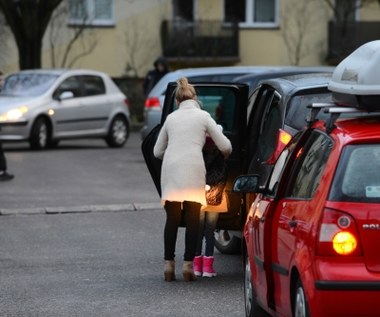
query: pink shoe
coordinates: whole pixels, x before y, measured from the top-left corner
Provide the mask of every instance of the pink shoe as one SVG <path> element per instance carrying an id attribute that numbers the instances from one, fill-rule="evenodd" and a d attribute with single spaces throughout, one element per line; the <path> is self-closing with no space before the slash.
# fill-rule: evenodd
<path id="1" fill-rule="evenodd" d="M 215 277 L 217 274 L 214 269 L 213 267 L 214 257 L 212 256 L 209 257 L 205 256 L 203 258 L 203 277 Z"/>
<path id="2" fill-rule="evenodd" d="M 197 276 L 202 276 L 203 257 L 204 256 L 195 256 L 193 262 L 194 270 L 194 274 Z"/>

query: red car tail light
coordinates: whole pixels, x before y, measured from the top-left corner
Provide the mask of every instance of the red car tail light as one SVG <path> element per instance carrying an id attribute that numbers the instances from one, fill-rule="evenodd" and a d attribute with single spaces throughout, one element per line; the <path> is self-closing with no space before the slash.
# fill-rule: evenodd
<path id="1" fill-rule="evenodd" d="M 269 159 L 264 163 L 272 165 L 275 164 L 276 161 L 278 157 L 282 151 L 291 140 L 292 139 L 292 135 L 281 129 L 279 129 L 277 137 L 276 147 Z"/>
<path id="2" fill-rule="evenodd" d="M 129 102 L 129 101 L 126 97 L 124 100 L 124 103 L 129 110 L 130 105 Z"/>
<path id="3" fill-rule="evenodd" d="M 160 107 L 160 103 L 159 98 L 155 97 L 150 97 L 152 98 L 147 98 L 145 102 L 145 108 L 155 108 Z"/>
<path id="4" fill-rule="evenodd" d="M 360 248 L 358 231 L 354 219 L 348 214 L 338 211 L 325 208 L 323 215 L 322 222 L 320 226 L 319 237 L 317 247 L 317 255 L 324 256 L 336 256 L 343 255 L 358 256 L 362 253 Z"/>

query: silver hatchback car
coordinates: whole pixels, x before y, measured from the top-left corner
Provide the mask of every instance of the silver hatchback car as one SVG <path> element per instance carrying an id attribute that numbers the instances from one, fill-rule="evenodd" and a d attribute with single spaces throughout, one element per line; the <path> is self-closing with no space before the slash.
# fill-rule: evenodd
<path id="1" fill-rule="evenodd" d="M 109 147 L 122 147 L 128 139 L 130 130 L 130 116 L 127 97 L 120 90 L 108 75 L 97 71 L 78 69 L 40 69 L 36 70 L 27 70 L 13 73 L 6 76 L 0 95 L 0 141 L 28 141 L 32 149 L 41 149 L 56 146 L 60 140 L 79 138 L 104 138 Z"/>

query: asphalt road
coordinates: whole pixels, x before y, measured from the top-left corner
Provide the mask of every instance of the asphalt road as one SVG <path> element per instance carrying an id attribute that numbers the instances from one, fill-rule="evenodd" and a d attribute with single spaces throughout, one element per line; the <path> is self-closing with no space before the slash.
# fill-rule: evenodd
<path id="1" fill-rule="evenodd" d="M 65 317 L 70 316 L 91 317 L 200 316 L 209 317 L 213 316 L 244 317 L 243 282 L 243 272 L 240 256 L 223 255 L 216 251 L 215 267 L 219 276 L 211 279 L 201 278 L 192 283 L 185 283 L 180 273 L 182 261 L 184 230 L 179 231 L 177 251 L 177 282 L 168 283 L 163 280 L 163 243 L 162 234 L 165 215 L 141 154 L 139 134 L 135 132 L 124 149 L 108 149 L 102 141 L 95 140 L 62 142 L 59 149 L 39 152 L 30 151 L 26 145 L 5 144 L 9 168 L 16 176 L 13 181 L 0 183 L 0 317 Z"/>
<path id="2" fill-rule="evenodd" d="M 138 132 L 133 132 L 124 148 L 116 149 L 108 148 L 103 140 L 78 140 L 62 141 L 57 149 L 41 151 L 31 151 L 26 143 L 14 143 L 4 144 L 5 153 L 7 160 L 9 172 L 15 174 L 13 181 L 0 183 L 0 209 L 27 209 L 32 212 L 32 209 L 55 207 L 68 208 L 80 210 L 89 206 L 99 208 L 112 205 L 116 208 L 120 205 L 133 204 L 151 204 L 155 207 L 160 206 L 160 200 L 141 153 L 141 140 Z"/>

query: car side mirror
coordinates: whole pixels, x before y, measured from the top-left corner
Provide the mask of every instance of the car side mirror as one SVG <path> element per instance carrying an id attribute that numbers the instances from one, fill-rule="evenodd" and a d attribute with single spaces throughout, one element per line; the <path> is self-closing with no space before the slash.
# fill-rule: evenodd
<path id="1" fill-rule="evenodd" d="M 73 92 L 69 91 L 66 91 L 62 92 L 59 96 L 59 100 L 63 100 L 73 98 L 74 96 Z"/>
<path id="2" fill-rule="evenodd" d="M 232 190 L 233 192 L 244 193 L 256 193 L 260 191 L 259 182 L 259 176 L 257 175 L 242 175 L 235 179 Z"/>

